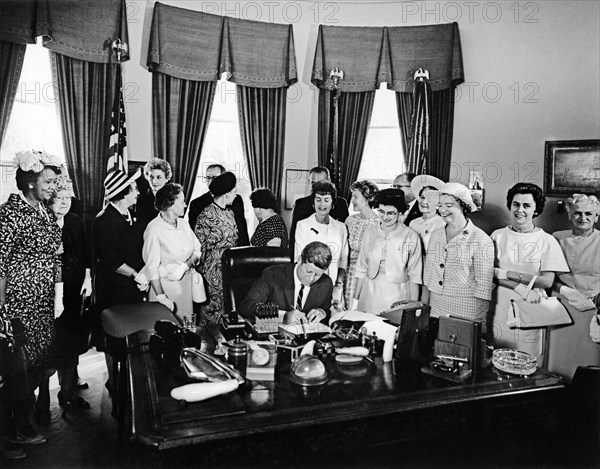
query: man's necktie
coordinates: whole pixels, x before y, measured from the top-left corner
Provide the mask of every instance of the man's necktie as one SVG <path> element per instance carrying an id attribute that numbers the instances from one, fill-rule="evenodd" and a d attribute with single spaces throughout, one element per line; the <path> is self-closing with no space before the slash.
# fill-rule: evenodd
<path id="1" fill-rule="evenodd" d="M 296 305 L 296 309 L 300 311 L 302 310 L 302 302 L 303 298 L 304 284 L 301 284 L 301 285 L 297 298 Z"/>

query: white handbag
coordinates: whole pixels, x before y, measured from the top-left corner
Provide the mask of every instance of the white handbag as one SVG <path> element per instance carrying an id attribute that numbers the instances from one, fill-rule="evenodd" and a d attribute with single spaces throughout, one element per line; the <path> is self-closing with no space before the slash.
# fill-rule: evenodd
<path id="1" fill-rule="evenodd" d="M 537 276 L 533 276 L 522 298 L 518 299 L 511 299 L 508 312 L 507 326 L 511 328 L 529 329 L 570 324 L 573 322 L 569 314 L 565 308 L 556 297 L 542 298 L 539 303 L 530 303 L 525 300 L 533 287 Z"/>
<path id="2" fill-rule="evenodd" d="M 192 298 L 194 303 L 201 303 L 205 302 L 207 298 L 204 284 L 204 280 L 201 274 L 194 269 L 191 270 L 192 280 Z"/>

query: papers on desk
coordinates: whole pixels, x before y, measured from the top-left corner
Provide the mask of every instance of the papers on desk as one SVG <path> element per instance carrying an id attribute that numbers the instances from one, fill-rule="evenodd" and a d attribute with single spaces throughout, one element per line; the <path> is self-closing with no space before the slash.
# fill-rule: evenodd
<path id="1" fill-rule="evenodd" d="M 382 317 L 372 314 L 359 311 L 352 310 L 350 311 L 342 311 L 332 314 L 332 315 L 329 321 L 330 326 L 333 322 L 341 320 L 345 320 L 353 322 L 383 321 Z"/>

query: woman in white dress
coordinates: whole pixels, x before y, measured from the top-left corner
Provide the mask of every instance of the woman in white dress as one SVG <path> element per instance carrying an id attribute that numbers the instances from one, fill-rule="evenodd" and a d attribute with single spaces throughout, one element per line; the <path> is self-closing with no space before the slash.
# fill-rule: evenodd
<path id="1" fill-rule="evenodd" d="M 533 219 L 542 213 L 545 203 L 545 197 L 541 188 L 534 184 L 526 183 L 518 183 L 507 192 L 507 207 L 511 214 L 512 224 L 507 227 L 494 231 L 491 236 L 495 246 L 495 261 L 494 278 L 497 285 L 494 297 L 492 339 L 496 347 L 506 347 L 532 353 L 541 364 L 542 352 L 542 329 L 512 329 L 507 326 L 508 312 L 511 299 L 522 299 L 527 287 L 534 275 L 538 276 L 533 288 L 525 298 L 529 302 L 536 303 L 546 294 L 544 290 L 553 286 L 556 272 L 568 272 L 569 268 L 559 244 L 554 237 L 534 225 Z"/>
<path id="2" fill-rule="evenodd" d="M 149 297 L 149 301 L 157 301 L 168 307 L 183 323 L 185 318 L 190 319 L 193 308 L 192 293 L 192 277 L 190 269 L 194 266 L 200 257 L 202 246 L 187 222 L 182 219 L 186 208 L 182 185 L 169 183 L 157 191 L 155 204 L 160 214 L 149 223 L 144 233 L 144 242 L 142 254 L 145 264 L 144 271 L 152 286 Z"/>
<path id="3" fill-rule="evenodd" d="M 356 284 L 352 309 L 377 314 L 388 309 L 395 303 L 401 301 L 417 301 L 419 297 L 419 286 L 422 282 L 422 259 L 421 242 L 417 233 L 403 224 L 400 217 L 407 207 L 402 190 L 393 188 L 379 191 L 379 207 L 380 219 L 379 224 L 366 228 L 355 270 Z"/>
<path id="4" fill-rule="evenodd" d="M 296 229 L 294 250 L 296 262 L 300 261 L 302 251 L 307 244 L 314 241 L 321 241 L 330 248 L 332 255 L 332 261 L 326 272 L 334 283 L 333 300 L 334 305 L 341 305 L 343 301 L 343 290 L 344 280 L 348 263 L 349 250 L 346 226 L 329 215 L 337 196 L 336 187 L 330 182 L 323 180 L 314 183 L 311 190 L 311 200 L 316 212 L 307 218 L 298 222 Z"/>
<path id="5" fill-rule="evenodd" d="M 441 216 L 437 212 L 437 206 L 439 199 L 439 191 L 445 182 L 439 179 L 429 175 L 417 175 L 411 182 L 411 191 L 417 201 L 422 216 L 415 219 L 410 222 L 409 227 L 417 232 L 423 241 L 423 252 L 426 252 L 431 233 L 437 228 L 443 227 L 445 223 Z"/>
<path id="6" fill-rule="evenodd" d="M 377 206 L 377 201 L 378 189 L 377 185 L 367 180 L 353 182 L 351 186 L 351 202 L 353 210 L 358 213 L 351 215 L 345 220 L 345 224 L 348 230 L 349 252 L 349 261 L 345 289 L 345 299 L 346 305 L 350 305 L 352 301 L 356 280 L 354 275 L 357 261 L 361 246 L 364 233 L 368 227 L 377 224 L 379 221 L 378 213 L 373 209 Z"/>

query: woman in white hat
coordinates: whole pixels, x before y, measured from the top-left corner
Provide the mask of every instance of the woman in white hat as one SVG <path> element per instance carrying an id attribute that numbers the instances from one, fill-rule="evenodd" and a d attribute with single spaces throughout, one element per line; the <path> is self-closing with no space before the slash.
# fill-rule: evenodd
<path id="1" fill-rule="evenodd" d="M 467 186 L 457 183 L 447 183 L 440 187 L 438 210 L 445 223 L 444 227 L 438 228 L 431 234 L 425 259 L 423 301 L 430 304 L 432 317 L 446 316 L 450 315 L 467 319 L 481 321 L 484 328 L 492 292 L 494 267 L 493 244 L 489 236 L 475 225 L 467 218 L 468 214 L 476 209 Z"/>
<path id="2" fill-rule="evenodd" d="M 445 183 L 441 180 L 429 175 L 418 175 L 411 182 L 411 191 L 417 201 L 419 210 L 422 216 L 415 219 L 410 222 L 409 227 L 416 231 L 420 236 L 423 242 L 424 253 L 426 251 L 431 234 L 434 230 L 445 225 L 445 222 L 437 212 L 437 206 L 439 199 L 439 190 Z"/>

